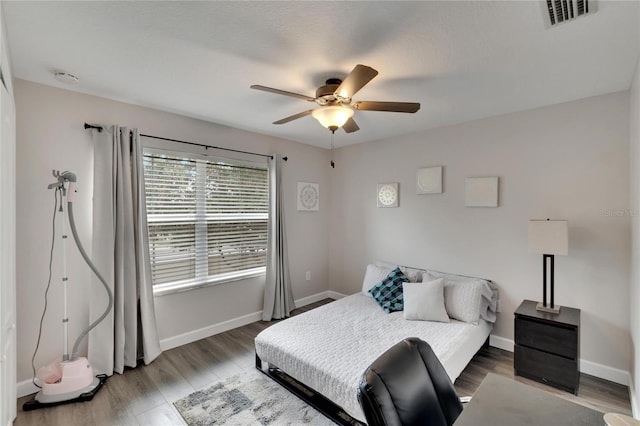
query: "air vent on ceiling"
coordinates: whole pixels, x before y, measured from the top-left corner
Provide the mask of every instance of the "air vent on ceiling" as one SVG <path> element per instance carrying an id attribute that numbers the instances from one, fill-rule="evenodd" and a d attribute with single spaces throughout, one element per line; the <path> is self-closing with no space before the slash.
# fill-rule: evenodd
<path id="1" fill-rule="evenodd" d="M 546 13 L 546 22 L 548 27 L 552 27 L 564 22 L 568 22 L 580 17 L 592 14 L 597 11 L 596 0 L 545 0 L 544 4 Z"/>

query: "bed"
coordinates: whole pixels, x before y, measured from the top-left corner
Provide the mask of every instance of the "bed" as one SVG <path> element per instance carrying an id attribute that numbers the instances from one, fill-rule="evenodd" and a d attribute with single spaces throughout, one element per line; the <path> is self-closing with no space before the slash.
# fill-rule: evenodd
<path id="1" fill-rule="evenodd" d="M 493 326 L 497 290 L 486 280 L 480 280 L 485 284 L 481 303 L 482 314 L 475 321 L 467 322 L 453 319 L 449 322 L 421 321 L 410 321 L 405 319 L 402 312 L 385 313 L 374 298 L 365 292 L 351 295 L 275 324 L 261 332 L 255 339 L 256 357 L 256 366 L 341 424 L 357 424 L 366 420 L 357 399 L 357 390 L 363 372 L 379 355 L 404 338 L 417 337 L 427 341 L 432 347 L 453 382 L 476 353 L 488 339 Z M 311 397 L 333 404 L 338 413 L 328 413 L 324 407 L 319 407 Z M 442 275 L 450 278 L 448 284 L 456 283 L 460 276 Z M 369 286 L 366 275 L 363 289 Z M 379 277 L 369 278 L 370 283 Z"/>

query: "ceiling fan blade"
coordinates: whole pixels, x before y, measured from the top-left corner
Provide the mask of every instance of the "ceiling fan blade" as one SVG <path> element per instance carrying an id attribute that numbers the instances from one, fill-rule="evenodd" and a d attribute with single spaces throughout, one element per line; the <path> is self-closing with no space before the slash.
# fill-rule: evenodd
<path id="1" fill-rule="evenodd" d="M 297 119 L 300 118 L 304 117 L 311 114 L 313 110 L 309 110 L 293 115 L 289 116 L 277 121 L 273 122 L 273 124 L 284 124 Z"/>
<path id="2" fill-rule="evenodd" d="M 342 97 L 351 98 L 356 93 L 377 75 L 378 71 L 370 67 L 364 65 L 358 64 L 343 81 L 334 93 Z"/>
<path id="3" fill-rule="evenodd" d="M 356 123 L 351 116 L 342 127 L 346 133 L 351 133 L 359 130 L 359 126 Z"/>
<path id="4" fill-rule="evenodd" d="M 253 85 L 249 87 L 252 89 L 283 95 L 303 99 L 311 102 L 315 101 L 315 98 L 300 94 L 292 92 L 282 90 L 269 87 L 260 85 Z"/>
<path id="5" fill-rule="evenodd" d="M 420 103 L 400 102 L 391 102 L 369 101 L 359 101 L 352 105 L 356 110 L 373 111 L 402 112 L 405 113 L 413 113 L 417 112 L 420 108 Z"/>

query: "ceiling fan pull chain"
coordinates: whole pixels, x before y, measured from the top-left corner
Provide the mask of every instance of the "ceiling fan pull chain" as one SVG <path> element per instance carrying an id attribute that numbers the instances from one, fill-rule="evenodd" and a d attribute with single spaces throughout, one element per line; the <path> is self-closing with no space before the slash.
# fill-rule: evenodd
<path id="1" fill-rule="evenodd" d="M 331 167 L 334 168 L 335 168 L 334 157 L 334 138 L 335 132 L 332 132 L 331 135 Z"/>

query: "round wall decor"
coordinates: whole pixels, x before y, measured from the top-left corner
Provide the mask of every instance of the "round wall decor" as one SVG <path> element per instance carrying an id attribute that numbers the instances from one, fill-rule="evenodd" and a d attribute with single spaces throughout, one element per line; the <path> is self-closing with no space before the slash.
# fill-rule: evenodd
<path id="1" fill-rule="evenodd" d="M 377 191 L 377 207 L 398 207 L 398 183 L 385 183 L 383 184 L 378 184 Z"/>
<path id="2" fill-rule="evenodd" d="M 319 211 L 319 184 L 313 183 L 302 182 L 298 182 L 297 193 L 297 210 L 302 211 Z"/>

